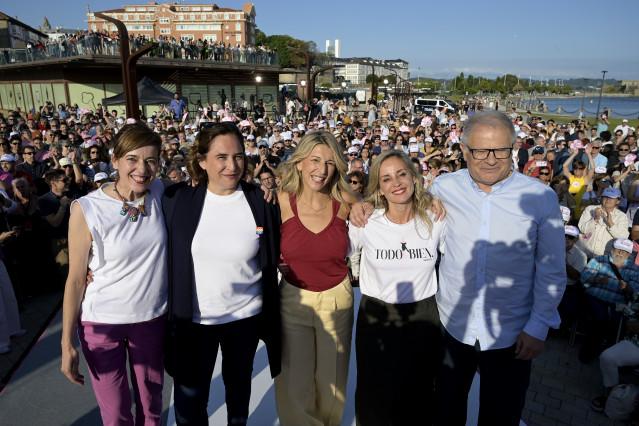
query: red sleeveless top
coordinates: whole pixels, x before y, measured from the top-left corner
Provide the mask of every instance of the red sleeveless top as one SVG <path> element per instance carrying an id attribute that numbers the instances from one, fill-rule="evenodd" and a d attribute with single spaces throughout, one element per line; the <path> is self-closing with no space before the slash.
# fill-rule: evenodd
<path id="1" fill-rule="evenodd" d="M 324 291 L 334 287 L 344 280 L 348 273 L 346 259 L 348 248 L 348 230 L 345 221 L 337 216 L 340 206 L 340 201 L 332 200 L 332 219 L 323 230 L 316 234 L 307 229 L 299 219 L 295 197 L 291 194 L 289 198 L 293 216 L 280 226 L 281 240 L 280 247 L 284 262 L 289 265 L 290 271 L 285 277 L 287 282 L 299 288 L 316 292 Z"/>

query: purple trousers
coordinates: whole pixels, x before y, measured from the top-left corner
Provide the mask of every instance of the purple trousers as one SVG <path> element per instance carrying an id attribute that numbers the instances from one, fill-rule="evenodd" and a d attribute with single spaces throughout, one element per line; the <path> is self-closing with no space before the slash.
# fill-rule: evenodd
<path id="1" fill-rule="evenodd" d="M 128 324 L 109 324 L 80 321 L 78 325 L 79 340 L 91 374 L 92 383 L 104 425 L 127 425 L 148 426 L 161 424 L 163 380 L 164 376 L 163 361 L 163 338 L 166 320 L 166 314 L 150 321 Z M 127 354 L 136 408 L 135 420 L 132 415 L 131 398 L 127 373 Z"/>

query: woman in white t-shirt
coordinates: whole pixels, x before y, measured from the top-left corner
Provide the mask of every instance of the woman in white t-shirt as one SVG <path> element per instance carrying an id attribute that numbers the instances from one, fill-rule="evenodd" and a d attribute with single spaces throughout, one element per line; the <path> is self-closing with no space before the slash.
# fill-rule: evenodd
<path id="1" fill-rule="evenodd" d="M 208 424 L 207 408 L 212 376 L 219 347 L 222 355 L 222 372 L 226 393 L 228 425 L 245 425 L 248 417 L 254 359 L 259 339 L 265 340 L 272 376 L 278 375 L 280 368 L 280 348 L 279 299 L 277 279 L 277 263 L 279 256 L 279 207 L 266 202 L 262 190 L 242 180 L 248 163 L 241 135 L 235 123 L 224 123 L 204 125 L 190 149 L 187 164 L 189 175 L 200 184 L 194 187 L 181 183 L 167 188 L 162 202 L 168 231 L 169 287 L 169 313 L 165 343 L 165 370 L 174 378 L 174 405 L 177 424 Z"/>
<path id="2" fill-rule="evenodd" d="M 434 381 L 441 354 L 441 341 L 439 316 L 435 299 L 437 280 L 435 269 L 438 250 L 443 251 L 445 221 L 433 222 L 434 215 L 430 212 L 431 198 L 429 193 L 421 188 L 421 179 L 409 157 L 401 151 L 393 150 L 380 155 L 372 165 L 366 199 L 375 209 L 365 228 L 349 227 L 350 251 L 362 249 L 360 265 L 360 286 L 362 294 L 356 328 L 357 382 L 355 405 L 358 424 L 431 424 L 427 417 L 435 412 L 434 401 Z"/>
<path id="3" fill-rule="evenodd" d="M 167 260 L 167 238 L 161 203 L 164 188 L 162 182 L 154 179 L 159 169 L 160 137 L 142 123 L 126 124 L 118 134 L 112 157 L 114 167 L 118 170 L 119 178 L 113 185 L 106 185 L 73 203 L 69 223 L 69 273 L 64 294 L 62 344 L 62 372 L 75 384 L 84 385 L 84 377 L 79 372 L 79 356 L 72 340 L 77 326 L 80 343 L 90 371 L 93 386 L 104 424 L 161 424 L 163 379 L 164 375 L 162 346 L 166 319 L 168 291 Z M 127 365 L 127 357 L 130 364 L 132 385 L 136 403 L 136 413 L 132 416 Z M 86 287 L 87 267 L 93 272 L 93 282 Z"/>

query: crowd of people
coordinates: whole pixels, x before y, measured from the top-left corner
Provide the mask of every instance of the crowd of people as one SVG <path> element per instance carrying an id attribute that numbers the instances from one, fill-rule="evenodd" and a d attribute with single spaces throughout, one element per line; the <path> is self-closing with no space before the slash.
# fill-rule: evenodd
<path id="1" fill-rule="evenodd" d="M 15 111 L 0 119 L 0 192 L 3 205 L 3 304 L 12 307 L 43 291 L 65 288 L 62 370 L 73 383 L 84 383 L 72 337 L 77 328 L 104 423 L 160 421 L 163 368 L 174 378 L 176 421 L 180 424 L 206 424 L 210 379 L 220 346 L 229 424 L 247 424 L 253 360 L 258 340 L 266 341 L 281 425 L 340 425 L 345 402 L 352 332 L 356 332 L 357 384 L 355 403 L 358 424 L 465 424 L 468 393 L 476 371 L 481 370 L 480 424 L 519 424 L 533 360 L 542 353 L 549 329 L 579 324 L 588 335 L 579 358 L 586 363 L 608 346 L 601 358 L 606 393 L 592 404 L 599 408 L 618 379 L 613 370 L 638 351 L 637 346 L 617 348 L 609 333 L 620 324 L 616 304 L 637 301 L 639 277 L 632 240 L 639 239 L 637 148 L 635 130 L 624 123 L 611 131 L 603 119 L 593 125 L 584 120 L 561 123 L 513 110 L 508 115 L 475 98 L 459 111 L 435 111 L 429 115 L 405 105 L 398 110 L 372 101 L 363 115 L 323 96 L 304 105 L 286 97 L 286 113 L 280 117 L 261 110 L 241 116 L 230 108 L 208 108 L 189 117 L 177 92 L 172 106 L 135 121 L 108 110 L 87 111 L 69 105 L 47 106 L 29 112 Z M 126 353 L 130 359 L 136 409 L 133 415 L 127 381 Z M 355 325 L 353 286 L 360 286 L 362 297 Z M 0 345 L 21 329 L 15 323 L 6 332 L 0 327 Z M 4 297 L 7 282 L 17 298 Z M 39 253 L 25 258 L 20 246 Z"/>
<path id="2" fill-rule="evenodd" d="M 175 37 L 161 34 L 157 37 L 131 33 L 129 37 L 129 48 L 131 52 L 135 52 L 149 43 L 154 42 L 158 43 L 158 47 L 150 52 L 149 56 L 162 58 L 204 60 L 220 62 L 239 62 L 248 64 L 275 65 L 279 64 L 277 49 L 272 49 L 267 46 L 244 45 L 239 43 L 234 44 L 204 39 L 176 39 Z M 82 55 L 120 55 L 121 43 L 118 32 L 80 30 L 75 33 L 50 38 L 43 42 L 38 41 L 34 43 L 28 42 L 25 49 L 5 49 L 0 57 L 0 63 L 28 62 L 47 59 L 61 58 Z"/>

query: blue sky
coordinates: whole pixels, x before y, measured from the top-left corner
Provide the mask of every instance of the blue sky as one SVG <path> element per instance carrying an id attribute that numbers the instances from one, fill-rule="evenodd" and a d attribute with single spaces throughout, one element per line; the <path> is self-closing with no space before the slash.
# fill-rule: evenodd
<path id="1" fill-rule="evenodd" d="M 448 2 L 425 0 L 366 1 L 362 0 L 309 2 L 296 0 L 255 0 L 257 26 L 268 35 L 286 34 L 299 39 L 315 41 L 319 49 L 323 51 L 327 39 L 341 39 L 341 57 L 368 56 L 380 59 L 403 59 L 408 61 L 412 77 L 450 78 L 461 73 L 493 77 L 507 73 L 518 75 L 522 78 L 600 78 L 602 69 L 608 71 L 606 78 L 639 79 L 636 20 L 639 15 L 639 0 L 566 0 L 523 2 L 496 0 Z M 52 26 L 71 28 L 86 28 L 86 4 L 94 11 L 119 8 L 126 4 L 146 4 L 142 1 L 128 3 L 116 0 L 53 2 L 49 0 L 31 0 L 15 2 L 2 2 L 1 11 L 37 28 L 47 16 Z M 217 1 L 218 6 L 241 9 L 244 2 L 236 0 Z M 185 0 L 184 4 L 201 4 L 201 1 Z"/>

